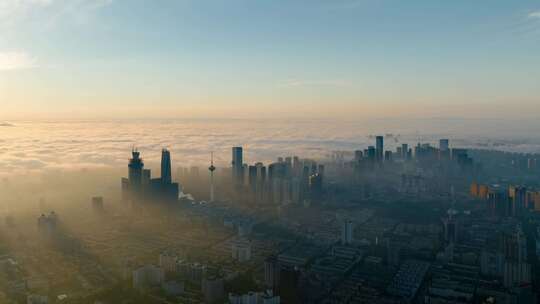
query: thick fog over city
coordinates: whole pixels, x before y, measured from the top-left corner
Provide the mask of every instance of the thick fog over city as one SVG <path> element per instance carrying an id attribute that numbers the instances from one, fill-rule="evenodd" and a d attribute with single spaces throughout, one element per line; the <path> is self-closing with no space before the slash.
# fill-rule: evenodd
<path id="1" fill-rule="evenodd" d="M 471 121 L 454 119 L 341 121 L 319 120 L 193 120 L 79 121 L 11 121 L 2 124 L 0 212 L 1 303 L 379 303 L 422 303 L 421 297 L 437 301 L 453 299 L 459 303 L 535 303 L 537 255 L 539 251 L 540 169 L 540 141 L 534 135 L 534 121 L 509 126 L 488 121 Z"/>
<path id="2" fill-rule="evenodd" d="M 327 119 L 259 119 L 255 120 L 237 119 L 99 120 L 95 121 L 81 120 L 68 121 L 64 120 L 15 121 L 5 122 L 0 129 L 0 153 L 0 174 L 19 174 L 29 172 L 67 169 L 120 168 L 124 166 L 130 149 L 135 146 L 145 154 L 145 160 L 153 165 L 159 165 L 160 150 L 166 147 L 174 152 L 176 164 L 184 166 L 207 166 L 210 151 L 215 151 L 215 162 L 221 166 L 230 166 L 229 151 L 233 145 L 247 146 L 246 157 L 254 161 L 268 162 L 282 155 L 300 154 L 310 158 L 325 159 L 334 151 L 350 151 L 371 145 L 372 137 L 379 134 L 387 136 L 386 146 L 393 148 L 404 143 L 413 144 L 420 141 L 434 144 L 442 137 L 452 138 L 452 142 L 459 147 L 525 153 L 540 153 L 540 124 L 539 120 L 471 119 L 427 118 L 419 119 L 381 118 L 377 119 L 343 120 Z"/>
<path id="3" fill-rule="evenodd" d="M 0 304 L 534 304 L 540 301 L 540 5 L 538 0 L 505 1 L 345 0 L 129 0 L 0 0 Z"/>

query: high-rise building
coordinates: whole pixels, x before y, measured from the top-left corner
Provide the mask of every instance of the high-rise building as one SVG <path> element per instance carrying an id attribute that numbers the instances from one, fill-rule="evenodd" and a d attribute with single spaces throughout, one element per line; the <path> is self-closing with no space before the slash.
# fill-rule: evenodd
<path id="1" fill-rule="evenodd" d="M 243 167 L 243 148 L 241 147 L 233 147 L 232 150 L 232 167 L 233 183 L 237 185 L 242 185 L 243 183 L 244 176 Z"/>
<path id="2" fill-rule="evenodd" d="M 57 214 L 53 211 L 51 211 L 49 215 L 42 214 L 38 219 L 37 221 L 38 225 L 38 229 L 40 233 L 47 237 L 49 237 L 53 236 L 56 231 L 57 226 L 58 218 Z"/>
<path id="3" fill-rule="evenodd" d="M 439 160 L 449 160 L 450 158 L 449 140 L 447 139 L 440 139 L 439 142 Z"/>
<path id="4" fill-rule="evenodd" d="M 264 183 L 266 180 L 266 168 L 263 163 L 259 162 L 255 164 L 257 171 L 256 176 L 257 174 L 257 181 L 260 183 Z"/>
<path id="5" fill-rule="evenodd" d="M 295 176 L 296 176 L 300 175 L 301 171 L 301 167 L 302 165 L 298 156 L 294 156 L 293 159 L 293 172 Z"/>
<path id="6" fill-rule="evenodd" d="M 376 139 L 376 158 L 378 162 L 382 162 L 383 161 L 384 147 L 384 137 L 382 136 L 377 136 Z"/>
<path id="7" fill-rule="evenodd" d="M 375 161 L 377 156 L 376 155 L 376 148 L 372 146 L 369 146 L 367 150 L 367 156 L 369 161 Z"/>
<path id="8" fill-rule="evenodd" d="M 501 250 L 504 256 L 504 272 L 503 283 L 505 287 L 513 287 L 524 284 L 529 284 L 531 281 L 531 266 L 527 261 L 526 238 L 519 226 L 513 233 L 503 233 L 502 237 L 500 241 Z"/>
<path id="9" fill-rule="evenodd" d="M 408 144 L 404 143 L 406 144 L 402 144 L 401 150 L 402 154 L 401 156 L 403 160 L 407 160 L 409 156 L 409 151 Z"/>
<path id="10" fill-rule="evenodd" d="M 479 186 L 476 182 L 472 182 L 469 188 L 470 195 L 475 198 L 478 198 L 479 194 Z"/>
<path id="11" fill-rule="evenodd" d="M 159 266 L 163 271 L 163 272 L 167 274 L 176 272 L 177 263 L 179 259 L 179 257 L 175 254 L 171 252 L 166 251 L 159 254 Z"/>
<path id="12" fill-rule="evenodd" d="M 255 165 L 252 165 L 248 166 L 248 184 L 252 192 L 255 193 L 257 184 L 257 166 Z"/>
<path id="13" fill-rule="evenodd" d="M 455 218 L 454 217 L 454 211 L 450 210 L 448 215 L 449 216 L 443 219 L 444 229 L 444 239 L 446 243 L 450 243 L 454 244 L 458 241 L 460 233 L 460 221 Z"/>
<path id="14" fill-rule="evenodd" d="M 172 172 L 170 152 L 166 149 L 162 149 L 161 166 L 161 177 L 162 183 L 170 184 L 172 181 Z"/>
<path id="15" fill-rule="evenodd" d="M 132 152 L 132 157 L 129 162 L 128 167 L 128 171 L 129 178 L 122 178 L 122 197 L 126 200 L 130 199 L 136 202 L 144 202 L 155 201 L 168 202 L 172 203 L 178 201 L 179 187 L 179 183 L 172 183 L 170 155 L 169 151 L 165 150 L 162 151 L 162 161 L 161 165 L 163 176 L 158 178 L 151 178 L 151 170 L 144 169 L 144 165 L 140 157 L 140 153 L 134 149 Z"/>
<path id="16" fill-rule="evenodd" d="M 141 183 L 144 187 L 144 185 L 149 185 L 151 181 L 151 170 L 149 169 L 143 169 L 142 172 L 142 176 Z"/>
<path id="17" fill-rule="evenodd" d="M 35 294 L 29 294 L 31 295 L 27 295 L 26 302 L 28 304 L 47 304 L 49 303 L 49 299 L 48 296 L 39 295 Z"/>
<path id="18" fill-rule="evenodd" d="M 151 265 L 146 265 L 133 271 L 133 288 L 142 288 L 150 286 L 155 286 L 159 285 L 163 282 L 164 278 L 164 273 L 162 269 L 158 267 Z"/>
<path id="19" fill-rule="evenodd" d="M 245 239 L 238 239 L 240 240 L 233 241 L 231 247 L 232 258 L 237 261 L 241 263 L 251 260 L 252 252 L 252 247 L 251 242 Z"/>
<path id="20" fill-rule="evenodd" d="M 197 166 L 191 166 L 189 169 L 189 175 L 192 180 L 198 180 L 200 176 L 199 173 L 199 167 Z"/>
<path id="21" fill-rule="evenodd" d="M 282 204 L 288 205 L 287 204 L 291 203 L 291 184 L 290 179 L 284 179 L 282 183 Z"/>
<path id="22" fill-rule="evenodd" d="M 508 189 L 508 194 L 510 206 L 510 215 L 515 217 L 521 215 L 522 213 L 526 208 L 526 195 L 527 191 L 525 187 L 517 186 L 510 186 Z"/>
<path id="23" fill-rule="evenodd" d="M 498 215 L 499 216 L 508 216 L 510 213 L 510 209 L 508 206 L 508 195 L 506 191 L 501 187 L 498 184 L 488 189 L 487 201 L 489 214 L 492 216 Z"/>
<path id="24" fill-rule="evenodd" d="M 128 167 L 128 176 L 130 188 L 131 191 L 140 191 L 141 187 L 142 179 L 142 172 L 144 165 L 143 161 L 140 157 L 140 153 L 134 148 L 132 152 L 132 157 L 129 162 Z"/>
<path id="25" fill-rule="evenodd" d="M 341 243 L 344 245 L 348 245 L 352 243 L 353 239 L 353 228 L 354 230 L 353 222 L 349 220 L 347 220 L 343 222 L 342 226 L 342 230 Z"/>
<path id="26" fill-rule="evenodd" d="M 224 297 L 225 293 L 224 288 L 224 280 L 220 277 L 212 276 L 203 279 L 201 285 L 204 296 L 205 303 L 215 303 Z"/>
<path id="27" fill-rule="evenodd" d="M 302 184 L 300 178 L 298 178 L 296 177 L 292 179 L 291 184 L 291 201 L 296 204 L 297 204 L 301 202 L 302 194 Z"/>
<path id="28" fill-rule="evenodd" d="M 92 197 L 91 201 L 92 207 L 95 212 L 103 212 L 104 210 L 104 203 L 103 197 L 99 196 L 97 197 Z"/>
<path id="29" fill-rule="evenodd" d="M 266 167 L 261 162 L 255 164 L 256 169 L 256 173 L 255 194 L 255 198 L 257 203 L 261 203 L 264 199 L 265 189 L 267 177 L 266 179 Z"/>
<path id="30" fill-rule="evenodd" d="M 282 180 L 279 178 L 272 178 L 271 182 L 272 184 L 272 199 L 274 204 L 278 205 L 282 203 Z"/>
<path id="31" fill-rule="evenodd" d="M 280 268 L 278 260 L 276 256 L 272 255 L 265 260 L 264 265 L 265 281 L 264 279 L 265 285 L 266 287 L 271 288 L 276 288 L 279 284 L 279 278 Z"/>
<path id="32" fill-rule="evenodd" d="M 318 173 L 322 176 L 324 176 L 325 172 L 325 165 L 321 164 L 318 165 L 317 173 Z"/>
<path id="33" fill-rule="evenodd" d="M 354 159 L 357 163 L 359 161 L 363 158 L 363 151 L 361 150 L 355 150 L 354 155 Z"/>
<path id="34" fill-rule="evenodd" d="M 312 199 L 319 199 L 323 189 L 323 184 L 322 175 L 321 175 L 317 173 L 316 174 L 310 175 L 309 178 L 309 189 L 311 196 Z"/>
<path id="35" fill-rule="evenodd" d="M 393 156 L 392 151 L 385 151 L 384 157 L 385 161 L 392 161 L 393 158 L 391 157 Z"/>
<path id="36" fill-rule="evenodd" d="M 449 140 L 447 139 L 440 139 L 439 142 L 439 147 L 440 151 L 448 151 L 449 149 Z"/>

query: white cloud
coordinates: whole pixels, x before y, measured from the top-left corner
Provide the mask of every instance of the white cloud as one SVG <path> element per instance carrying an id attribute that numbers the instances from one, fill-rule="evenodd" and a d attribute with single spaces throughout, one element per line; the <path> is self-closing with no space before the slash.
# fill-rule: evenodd
<path id="1" fill-rule="evenodd" d="M 0 175 L 29 170 L 42 170 L 62 168 L 127 168 L 127 160 L 134 145 L 141 151 L 145 161 L 145 167 L 153 169 L 159 175 L 160 148 L 166 147 L 171 149 L 173 166 L 208 165 L 211 150 L 215 152 L 215 160 L 218 167 L 230 166 L 230 146 L 241 145 L 245 147 L 245 160 L 250 163 L 261 161 L 268 164 L 279 156 L 297 155 L 315 159 L 324 157 L 333 151 L 352 151 L 373 144 L 373 140 L 367 136 L 385 130 L 399 134 L 400 142 L 413 143 L 418 140 L 418 130 L 429 130 L 422 137 L 422 141 L 434 142 L 443 136 L 449 136 L 455 146 L 472 147 L 486 147 L 478 143 L 493 144 L 493 134 L 500 134 L 501 130 L 512 130 L 513 134 L 524 134 L 516 122 L 511 125 L 500 124 L 500 120 L 472 122 L 467 120 L 391 120 L 336 121 L 330 120 L 238 120 L 146 121 L 110 121 L 82 122 L 70 121 L 16 122 L 14 127 L 0 131 Z M 494 149 L 524 152 L 540 152 L 540 138 L 534 137 L 523 140 L 499 140 Z M 471 129 L 489 130 L 487 137 L 469 134 Z M 535 135 L 540 127 L 536 124 L 523 127 Z M 387 147 L 392 150 L 398 143 L 387 139 Z"/>
<path id="2" fill-rule="evenodd" d="M 540 10 L 536 11 L 533 11 L 528 14 L 528 17 L 531 18 L 536 18 L 540 19 Z"/>
<path id="3" fill-rule="evenodd" d="M 43 8 L 53 4 L 53 0 L 0 0 L 0 17 L 5 21 L 3 22 L 10 21 L 25 15 L 33 9 Z"/>
<path id="4" fill-rule="evenodd" d="M 7 28 L 15 28 L 30 21 L 35 21 L 40 24 L 44 24 L 48 26 L 52 23 L 64 18 L 71 19 L 76 22 L 86 22 L 90 17 L 91 13 L 101 8 L 111 4 L 114 0 L 0 0 L 0 26 Z"/>
<path id="5" fill-rule="evenodd" d="M 24 69 L 33 68 L 37 66 L 36 60 L 25 52 L 19 52 L 13 51 L 11 52 L 0 52 L 0 71 L 13 70 L 17 70 Z"/>

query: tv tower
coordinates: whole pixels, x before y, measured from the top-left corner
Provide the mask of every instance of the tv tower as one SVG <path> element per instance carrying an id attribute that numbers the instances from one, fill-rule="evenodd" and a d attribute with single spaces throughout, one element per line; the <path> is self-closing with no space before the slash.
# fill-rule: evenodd
<path id="1" fill-rule="evenodd" d="M 213 152 L 211 152 L 211 165 L 208 169 L 210 172 L 210 202 L 213 202 L 214 200 L 214 172 L 216 169 L 213 162 Z"/>

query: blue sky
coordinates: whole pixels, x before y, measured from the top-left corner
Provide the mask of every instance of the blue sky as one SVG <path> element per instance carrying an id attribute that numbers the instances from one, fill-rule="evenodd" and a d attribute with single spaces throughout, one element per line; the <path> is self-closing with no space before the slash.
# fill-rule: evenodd
<path id="1" fill-rule="evenodd" d="M 140 1 L 112 0 L 0 0 L 0 101 L 4 106 L 4 117 L 45 117 L 58 116 L 83 117 L 106 116 L 199 117 L 210 116 L 243 117 L 305 116 L 309 117 L 416 116 L 433 116 L 537 118 L 540 103 L 540 1 L 396 1 L 374 0 L 213 0 Z"/>

